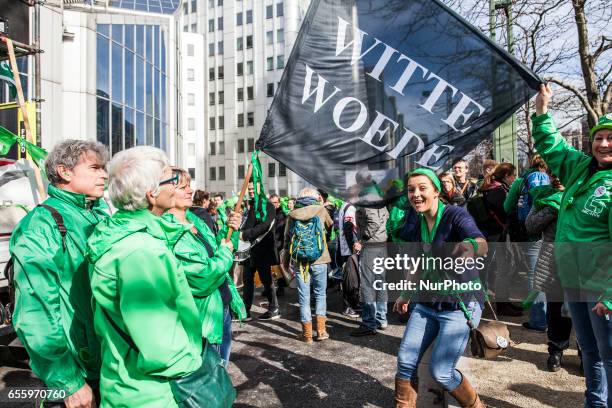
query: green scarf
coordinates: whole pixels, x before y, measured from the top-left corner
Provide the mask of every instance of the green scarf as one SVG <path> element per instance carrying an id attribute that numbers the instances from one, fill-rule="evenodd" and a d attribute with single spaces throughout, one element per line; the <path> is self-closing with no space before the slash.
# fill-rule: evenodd
<path id="1" fill-rule="evenodd" d="M 267 197 L 266 197 L 262 178 L 263 174 L 260 162 L 258 156 L 259 150 L 253 151 L 251 159 L 252 163 L 252 177 L 254 188 L 254 197 L 255 215 L 257 220 L 264 220 L 267 216 Z"/>

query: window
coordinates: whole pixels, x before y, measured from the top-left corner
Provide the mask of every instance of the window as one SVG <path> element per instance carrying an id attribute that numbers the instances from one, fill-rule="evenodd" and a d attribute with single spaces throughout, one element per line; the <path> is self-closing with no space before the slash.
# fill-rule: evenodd
<path id="1" fill-rule="evenodd" d="M 224 141 L 219 141 L 218 144 L 219 150 L 218 148 L 220 156 L 225 154 Z"/>
<path id="2" fill-rule="evenodd" d="M 188 44 L 187 47 L 187 54 L 189 57 L 193 57 L 194 55 L 194 45 L 192 44 Z"/>
<path id="3" fill-rule="evenodd" d="M 195 180 L 196 176 L 195 178 L 195 168 L 188 168 L 188 172 L 192 180 Z"/>
<path id="4" fill-rule="evenodd" d="M 236 45 L 237 51 L 239 51 L 243 50 L 243 39 L 244 38 L 240 37 L 236 39 Z"/>
<path id="5" fill-rule="evenodd" d="M 218 17 L 217 22 L 217 30 L 223 30 L 223 17 Z"/>
<path id="6" fill-rule="evenodd" d="M 210 180 L 212 181 L 216 180 L 216 168 L 214 167 L 210 167 L 209 172 Z"/>
<path id="7" fill-rule="evenodd" d="M 246 24 L 251 24 L 253 21 L 253 11 L 251 10 L 247 10 L 246 13 Z"/>
<path id="8" fill-rule="evenodd" d="M 247 89 L 247 99 L 249 100 L 253 100 L 254 94 L 254 87 L 252 86 L 248 86 Z"/>
<path id="9" fill-rule="evenodd" d="M 283 69 L 284 67 L 284 55 L 278 55 L 277 58 L 277 69 Z"/>
<path id="10" fill-rule="evenodd" d="M 192 0 L 191 3 L 191 12 L 193 13 L 197 12 L 197 0 Z"/>
<path id="11" fill-rule="evenodd" d="M 215 94 L 214 92 L 210 92 L 209 95 L 209 106 L 214 106 L 215 104 Z"/>
<path id="12" fill-rule="evenodd" d="M 247 126 L 254 126 L 254 113 L 252 112 L 248 112 L 247 115 Z M 250 151 L 254 150 L 252 149 L 248 150 Z M 249 140 L 251 140 L 250 138 Z"/>
<path id="13" fill-rule="evenodd" d="M 244 115 L 243 113 L 239 113 L 237 117 L 237 127 L 244 127 Z M 240 142 L 239 145 L 237 146 L 240 146 Z M 239 151 L 240 153 L 240 150 Z"/>
<path id="14" fill-rule="evenodd" d="M 248 75 L 252 75 L 254 71 L 253 70 L 253 61 L 247 61 L 246 66 L 246 70 Z"/>
<path id="15" fill-rule="evenodd" d="M 224 53 L 224 48 L 223 41 L 219 41 L 217 45 L 218 49 L 218 55 L 223 55 Z"/>
<path id="16" fill-rule="evenodd" d="M 224 128 L 224 116 L 219 116 L 218 119 L 218 128 L 219 130 L 223 130 Z"/>
<path id="17" fill-rule="evenodd" d="M 208 3 L 208 7 L 210 8 L 214 8 L 215 6 L 215 0 L 209 0 Z"/>
<path id="18" fill-rule="evenodd" d="M 245 177 L 245 166 L 243 165 L 238 165 L 238 179 L 244 179 Z"/>
<path id="19" fill-rule="evenodd" d="M 194 81 L 195 79 L 195 73 L 194 69 L 188 69 L 187 72 L 187 80 L 190 81 Z"/>
<path id="20" fill-rule="evenodd" d="M 187 98 L 187 102 L 189 106 L 191 106 L 195 105 L 195 94 L 191 93 L 188 93 Z"/>
<path id="21" fill-rule="evenodd" d="M 209 19 L 208 22 L 208 32 L 214 32 L 215 20 L 213 19 Z"/>
<path id="22" fill-rule="evenodd" d="M 224 68 L 223 66 L 219 66 L 218 69 L 218 79 L 223 79 L 224 77 Z"/>
<path id="23" fill-rule="evenodd" d="M 218 94 L 218 103 L 220 104 L 224 104 L 224 91 L 219 91 Z"/>
<path id="24" fill-rule="evenodd" d="M 275 163 L 268 163 L 268 177 L 275 177 L 275 172 L 276 166 L 275 168 Z"/>
<path id="25" fill-rule="evenodd" d="M 244 99 L 244 88 L 238 88 L 237 91 L 237 101 L 243 101 Z"/>
<path id="26" fill-rule="evenodd" d="M 246 47 L 247 49 L 251 49 L 253 46 L 253 37 L 252 35 L 248 35 L 246 39 Z"/>
<path id="27" fill-rule="evenodd" d="M 274 83 L 268 83 L 267 86 L 267 97 L 273 97 L 274 95 Z"/>
<path id="28" fill-rule="evenodd" d="M 277 30 L 277 42 L 279 43 L 283 43 L 284 41 L 284 28 L 283 30 L 282 28 Z"/>
<path id="29" fill-rule="evenodd" d="M 241 62 L 237 63 L 237 76 L 243 76 L 243 64 L 244 63 Z"/>
<path id="30" fill-rule="evenodd" d="M 239 139 L 237 142 L 237 152 L 240 153 L 244 153 L 245 151 L 245 140 L 243 139 Z"/>
<path id="31" fill-rule="evenodd" d="M 219 6 L 223 6 L 223 0 L 217 0 L 217 5 Z"/>
<path id="32" fill-rule="evenodd" d="M 209 81 L 214 81 L 215 79 L 215 71 L 214 66 L 213 68 L 209 68 Z"/>
<path id="33" fill-rule="evenodd" d="M 211 130 L 215 130 L 215 117 L 210 117 L 209 120 L 209 129 Z"/>
<path id="34" fill-rule="evenodd" d="M 247 140 L 248 144 L 248 152 L 253 152 L 254 150 L 255 143 L 255 139 L 254 138 L 250 138 Z"/>
<path id="35" fill-rule="evenodd" d="M 274 68 L 274 62 L 273 57 L 268 57 L 266 61 L 267 69 L 268 71 L 272 71 Z"/>
<path id="36" fill-rule="evenodd" d="M 283 4 L 282 2 L 276 4 L 276 11 L 277 17 L 283 16 L 284 15 L 284 11 Z"/>
<path id="37" fill-rule="evenodd" d="M 273 43 L 273 31 L 267 31 L 266 34 L 266 44 L 268 45 L 272 45 Z"/>
<path id="38" fill-rule="evenodd" d="M 243 14 L 244 13 L 240 12 L 236 14 L 236 25 L 239 26 L 243 25 Z"/>
<path id="39" fill-rule="evenodd" d="M 215 54 L 215 44 L 213 43 L 209 43 L 208 57 L 209 56 L 214 56 Z"/>
<path id="40" fill-rule="evenodd" d="M 224 166 L 220 166 L 218 170 L 219 170 L 218 179 L 221 181 L 225 180 L 225 168 Z"/>
<path id="41" fill-rule="evenodd" d="M 215 148 L 216 146 L 215 142 L 210 142 L 209 146 L 209 154 L 210 156 L 214 156 L 216 154 L 216 150 Z"/>
<path id="42" fill-rule="evenodd" d="M 195 119 L 193 118 L 188 118 L 188 130 L 191 131 L 195 130 Z"/>
<path id="43" fill-rule="evenodd" d="M 189 31 L 189 27 L 186 23 L 186 25 L 184 25 L 183 30 L 184 32 L 188 32 Z"/>
<path id="44" fill-rule="evenodd" d="M 279 162 L 279 177 L 282 177 L 286 176 L 286 166 L 282 163 Z"/>
<path id="45" fill-rule="evenodd" d="M 191 26 L 191 31 L 192 33 L 196 33 L 197 31 L 197 23 L 193 23 Z"/>
<path id="46" fill-rule="evenodd" d="M 188 146 L 188 155 L 191 156 L 195 156 L 195 153 L 196 147 L 194 143 L 189 143 Z"/>
<path id="47" fill-rule="evenodd" d="M 183 3 L 183 14 L 186 15 L 188 14 L 188 5 L 187 3 Z"/>
<path id="48" fill-rule="evenodd" d="M 273 18 L 273 7 L 272 5 L 268 5 L 267 7 L 266 5 L 266 19 L 270 19 Z"/>

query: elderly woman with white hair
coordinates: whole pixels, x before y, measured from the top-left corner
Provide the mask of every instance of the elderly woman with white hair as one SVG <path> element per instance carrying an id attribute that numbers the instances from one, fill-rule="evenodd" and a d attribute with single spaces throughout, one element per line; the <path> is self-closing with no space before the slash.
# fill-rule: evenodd
<path id="1" fill-rule="evenodd" d="M 331 261 L 325 236 L 325 229 L 332 228 L 333 222 L 323 204 L 322 197 L 316 189 L 306 187 L 301 191 L 293 209 L 288 215 L 285 230 L 285 250 L 289 255 L 289 260 L 296 276 L 300 309 L 300 318 L 302 326 L 301 340 L 307 343 L 311 343 L 313 339 L 312 328 L 312 317 L 310 307 L 310 284 L 314 285 L 317 340 L 321 341 L 329 338 L 326 328 L 326 302 L 327 266 Z"/>
<path id="2" fill-rule="evenodd" d="M 192 374 L 202 367 L 202 349 L 201 322 L 185 276 L 170 248 L 188 230 L 188 226 L 164 220 L 161 215 L 175 205 L 175 190 L 180 176 L 173 172 L 164 153 L 156 148 L 140 146 L 117 153 L 109 164 L 109 194 L 114 205 L 118 210 L 113 216 L 98 225 L 88 242 L 88 256 L 93 267 L 91 271 L 91 283 L 94 300 L 94 326 L 101 343 L 102 358 L 101 379 L 101 407 L 169 407 L 178 406 L 171 387 L 172 381 Z"/>

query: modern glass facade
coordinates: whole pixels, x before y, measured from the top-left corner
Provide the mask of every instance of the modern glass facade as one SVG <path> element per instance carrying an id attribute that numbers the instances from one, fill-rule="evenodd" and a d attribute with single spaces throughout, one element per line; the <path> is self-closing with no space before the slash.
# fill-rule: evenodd
<path id="1" fill-rule="evenodd" d="M 180 0 L 110 0 L 110 6 L 115 7 L 139 11 L 159 13 L 168 14 L 172 14 L 177 8 L 179 6 Z M 86 1 L 86 4 L 92 4 L 91 0 Z"/>
<path id="2" fill-rule="evenodd" d="M 150 145 L 166 150 L 167 137 L 169 133 L 167 93 L 168 82 L 166 70 L 167 64 L 166 60 L 167 38 L 164 28 L 158 25 L 122 24 L 97 24 L 97 45 L 97 67 L 97 140 L 109 147 L 112 154 L 136 145 Z"/>

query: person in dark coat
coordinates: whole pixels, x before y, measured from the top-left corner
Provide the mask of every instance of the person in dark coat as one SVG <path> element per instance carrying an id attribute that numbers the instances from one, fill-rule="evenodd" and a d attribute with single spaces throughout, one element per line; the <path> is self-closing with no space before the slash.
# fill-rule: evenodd
<path id="1" fill-rule="evenodd" d="M 287 217 L 280 207 L 280 197 L 276 194 L 271 194 L 269 200 L 269 201 L 274 207 L 276 211 L 275 218 L 274 233 L 275 231 L 275 247 L 276 255 L 280 261 L 280 254 L 283 248 L 284 242 L 284 233 L 285 225 Z M 284 296 L 284 289 L 287 285 L 283 277 L 276 280 L 277 290 L 276 292 L 277 296 Z"/>

